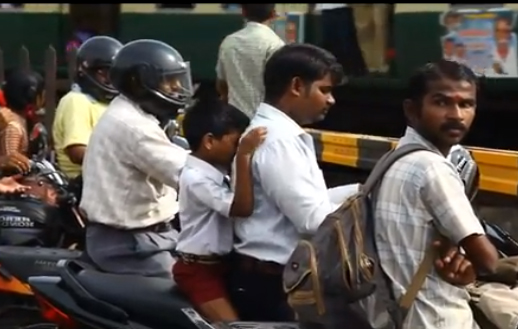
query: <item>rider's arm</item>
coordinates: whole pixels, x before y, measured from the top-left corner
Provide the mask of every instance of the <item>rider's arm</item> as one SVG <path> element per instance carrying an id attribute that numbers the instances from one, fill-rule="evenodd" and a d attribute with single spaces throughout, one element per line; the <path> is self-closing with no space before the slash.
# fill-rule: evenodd
<path id="1" fill-rule="evenodd" d="M 4 131 L 4 135 L 2 141 L 2 146 L 4 155 L 8 155 L 21 152 L 21 147 L 22 141 L 24 137 L 23 135 L 24 133 L 20 126 L 13 122 L 10 122 L 6 127 Z"/>
<path id="2" fill-rule="evenodd" d="M 131 163 L 142 172 L 145 173 L 159 181 L 174 188 L 177 188 L 180 170 L 184 167 L 188 153 L 186 150 L 170 142 L 164 132 L 157 125 L 155 129 L 149 129 L 145 132 L 139 131 L 134 131 L 134 140 L 129 142 L 133 145 L 128 145 L 128 151 Z"/>
<path id="3" fill-rule="evenodd" d="M 496 249 L 488 239 L 465 193 L 464 187 L 455 169 L 444 162 L 432 161 L 428 165 L 422 176 L 422 181 L 418 183 L 420 188 L 420 194 L 423 202 L 432 215 L 440 233 L 447 237 L 454 243 L 459 245 L 465 250 L 467 258 L 474 264 L 477 270 L 490 272 L 494 271 L 498 257 Z"/>
<path id="4" fill-rule="evenodd" d="M 59 119 L 62 120 L 61 128 L 63 132 L 63 139 L 62 143 L 65 154 L 69 157 L 70 161 L 75 164 L 81 165 L 83 160 L 86 147 L 92 131 L 90 107 L 92 103 L 83 95 L 78 93 L 70 95 L 62 100 L 59 104 L 58 111 L 62 111 Z"/>
<path id="5" fill-rule="evenodd" d="M 325 218 L 333 210 L 328 197 L 321 171 L 313 175 L 314 171 L 308 158 L 295 139 L 291 140 L 282 139 L 263 146 L 254 153 L 253 165 L 257 168 L 261 185 L 266 195 L 273 200 L 283 214 L 291 220 L 301 234 L 314 233 Z"/>

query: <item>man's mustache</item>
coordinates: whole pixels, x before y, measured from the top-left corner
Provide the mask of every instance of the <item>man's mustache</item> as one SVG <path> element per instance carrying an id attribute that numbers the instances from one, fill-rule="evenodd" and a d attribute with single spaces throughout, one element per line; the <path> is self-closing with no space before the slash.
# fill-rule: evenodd
<path id="1" fill-rule="evenodd" d="M 441 131 L 455 130 L 459 130 L 463 132 L 465 132 L 467 131 L 467 127 L 463 124 L 461 122 L 455 121 L 451 121 L 443 124 L 440 128 Z"/>

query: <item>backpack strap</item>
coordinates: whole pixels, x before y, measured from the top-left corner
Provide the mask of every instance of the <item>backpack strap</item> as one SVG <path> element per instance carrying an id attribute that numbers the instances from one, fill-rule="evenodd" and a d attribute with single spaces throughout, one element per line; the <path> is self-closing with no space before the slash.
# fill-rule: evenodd
<path id="1" fill-rule="evenodd" d="M 371 172 L 366 181 L 361 188 L 364 195 L 370 194 L 373 190 L 380 182 L 383 177 L 387 171 L 396 161 L 405 156 L 411 153 L 424 150 L 429 151 L 429 150 L 426 146 L 419 144 L 415 143 L 405 145 L 390 151 L 383 155 L 378 161 Z"/>
<path id="2" fill-rule="evenodd" d="M 431 151 L 423 145 L 415 143 L 413 144 L 407 144 L 388 152 L 380 158 L 371 172 L 365 183 L 362 187 L 362 193 L 365 195 L 372 193 L 380 183 L 383 177 L 390 167 L 398 160 L 411 153 L 419 151 Z M 399 304 L 404 316 L 406 316 L 425 280 L 428 274 L 433 267 L 433 263 L 436 257 L 436 250 L 431 246 L 426 252 L 425 256 L 413 278 L 405 294 L 399 299 Z"/>
<path id="3" fill-rule="evenodd" d="M 427 276 L 430 272 L 433 266 L 434 261 L 437 256 L 436 250 L 431 246 L 426 252 L 424 258 L 420 264 L 417 271 L 412 279 L 410 284 L 407 289 L 405 294 L 399 299 L 399 305 L 404 315 L 406 316 L 416 298 L 418 293 L 422 287 Z"/>

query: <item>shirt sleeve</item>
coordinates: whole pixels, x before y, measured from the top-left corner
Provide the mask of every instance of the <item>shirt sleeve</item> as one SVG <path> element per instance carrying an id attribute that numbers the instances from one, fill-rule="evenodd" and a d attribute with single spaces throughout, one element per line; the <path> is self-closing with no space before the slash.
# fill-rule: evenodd
<path id="1" fill-rule="evenodd" d="M 6 127 L 3 141 L 3 145 L 4 155 L 8 155 L 22 151 L 21 148 L 22 141 L 24 138 L 24 132 L 18 124 L 14 122 L 9 122 Z"/>
<path id="2" fill-rule="evenodd" d="M 273 200 L 282 213 L 292 222 L 301 234 L 313 234 L 332 210 L 327 192 L 323 192 L 314 184 L 318 177 L 313 177 L 310 165 L 304 152 L 295 140 L 286 140 L 282 139 L 267 145 L 257 151 L 253 158 L 254 164 L 258 171 L 260 183 L 267 197 Z"/>
<path id="3" fill-rule="evenodd" d="M 140 131 L 134 131 L 134 138 L 128 147 L 127 153 L 132 164 L 142 172 L 147 174 L 161 182 L 176 189 L 178 186 L 179 175 L 181 170 L 184 166 L 187 158 L 188 152 L 184 149 L 170 142 L 164 132 L 157 124 L 156 130 L 147 130 L 145 133 Z"/>
<path id="4" fill-rule="evenodd" d="M 434 221 L 439 231 L 453 242 L 458 243 L 468 236 L 475 234 L 485 234 L 482 226 L 475 214 L 471 204 L 466 196 L 463 184 L 457 172 L 445 162 L 432 162 L 428 167 L 423 176 L 423 181 L 420 190 L 421 197 L 425 205 L 434 217 Z"/>
<path id="5" fill-rule="evenodd" d="M 73 96 L 64 99 L 64 103 L 59 104 L 60 108 L 59 110 L 63 111 L 61 116 L 63 133 L 63 149 L 73 145 L 87 145 L 93 128 L 91 124 L 90 101 L 86 98 L 82 96 L 77 97 Z"/>
<path id="6" fill-rule="evenodd" d="M 277 40 L 273 41 L 267 51 L 266 57 L 266 61 L 279 49 L 283 47 L 285 44 L 285 43 L 281 38 L 277 38 Z"/>
<path id="7" fill-rule="evenodd" d="M 186 183 L 187 186 L 182 188 L 188 188 L 192 196 L 210 209 L 225 217 L 229 217 L 230 210 L 234 199 L 234 195 L 230 189 L 219 184 L 209 179 L 197 178 L 199 179 L 188 179 Z"/>
<path id="8" fill-rule="evenodd" d="M 217 79 L 226 81 L 226 75 L 224 69 L 224 64 L 223 64 L 225 52 L 224 51 L 224 42 L 223 42 L 220 47 L 218 54 L 217 62 L 216 67 L 216 73 Z"/>

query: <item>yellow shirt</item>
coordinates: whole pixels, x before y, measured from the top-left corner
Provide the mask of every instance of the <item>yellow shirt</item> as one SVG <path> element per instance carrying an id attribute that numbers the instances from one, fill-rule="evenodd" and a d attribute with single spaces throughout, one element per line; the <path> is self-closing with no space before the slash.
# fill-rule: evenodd
<path id="1" fill-rule="evenodd" d="M 84 94 L 76 91 L 69 91 L 60 101 L 56 110 L 55 118 L 53 124 L 53 140 L 59 166 L 64 173 L 71 178 L 75 177 L 81 173 L 81 165 L 73 164 L 65 153 L 66 148 L 73 145 L 87 145 L 94 127 L 105 110 L 107 105 L 95 101 Z"/>

